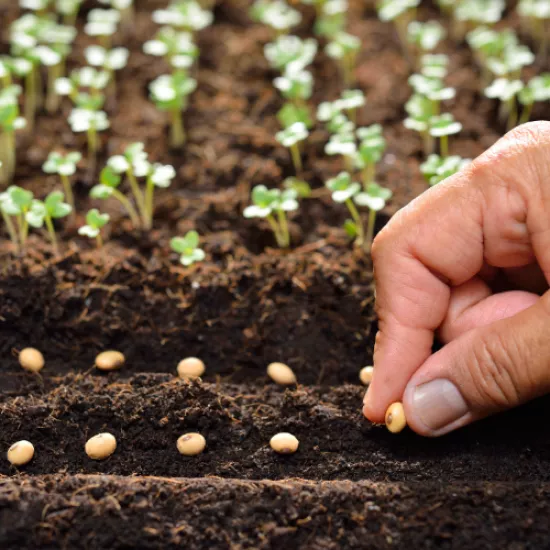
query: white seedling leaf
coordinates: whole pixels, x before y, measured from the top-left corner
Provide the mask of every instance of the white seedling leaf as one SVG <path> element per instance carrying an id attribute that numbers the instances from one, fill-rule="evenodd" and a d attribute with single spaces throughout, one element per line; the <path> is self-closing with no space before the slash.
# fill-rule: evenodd
<path id="1" fill-rule="evenodd" d="M 69 95 L 74 92 L 74 87 L 72 81 L 67 78 L 64 77 L 56 79 L 55 84 L 55 90 L 58 95 Z"/>
<path id="2" fill-rule="evenodd" d="M 245 218 L 264 218 L 271 214 L 272 210 L 271 208 L 267 207 L 262 208 L 262 207 L 255 205 L 250 205 L 244 209 L 243 214 Z"/>
<path id="3" fill-rule="evenodd" d="M 173 166 L 167 165 L 155 164 L 153 167 L 153 171 L 150 177 L 153 184 L 158 187 L 165 188 L 169 187 L 173 178 L 176 176 L 176 172 Z"/>
<path id="4" fill-rule="evenodd" d="M 85 55 L 87 63 L 92 66 L 97 67 L 101 67 L 104 65 L 106 58 L 106 49 L 100 46 L 96 45 L 92 45 L 85 49 Z"/>
<path id="5" fill-rule="evenodd" d="M 116 155 L 109 158 L 107 164 L 115 173 L 119 174 L 124 173 L 130 168 L 130 164 L 124 156 L 120 155 Z"/>
<path id="6" fill-rule="evenodd" d="M 163 56 L 167 54 L 169 50 L 168 45 L 163 42 L 159 40 L 151 40 L 146 42 L 143 46 L 143 52 L 149 55 L 159 56 Z"/>

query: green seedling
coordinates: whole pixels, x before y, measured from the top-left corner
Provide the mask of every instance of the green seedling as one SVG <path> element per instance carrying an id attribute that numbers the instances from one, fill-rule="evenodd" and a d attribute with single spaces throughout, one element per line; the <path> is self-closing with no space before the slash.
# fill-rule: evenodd
<path id="1" fill-rule="evenodd" d="M 16 147 L 15 132 L 25 127 L 26 120 L 19 116 L 19 110 L 18 97 L 21 91 L 20 87 L 16 85 L 11 85 L 0 91 L 0 160 L 2 163 L 2 167 L 0 171 L 0 183 L 10 182 L 15 171 L 16 161 Z"/>
<path id="2" fill-rule="evenodd" d="M 121 18 L 121 22 L 127 25 L 131 23 L 134 15 L 134 11 L 133 0 L 99 0 L 100 3 L 107 6 L 120 12 Z"/>
<path id="3" fill-rule="evenodd" d="M 187 267 L 192 265 L 205 259 L 205 252 L 199 246 L 199 234 L 195 231 L 190 231 L 183 237 L 175 237 L 171 239 L 170 244 L 171 249 L 180 255 L 179 261 L 183 265 Z"/>
<path id="4" fill-rule="evenodd" d="M 63 218 L 67 216 L 72 212 L 72 208 L 69 204 L 64 202 L 64 194 L 60 191 L 52 191 L 43 202 L 36 199 L 32 200 L 30 207 L 25 214 L 25 219 L 28 225 L 35 228 L 41 228 L 45 225 L 50 238 L 55 255 L 57 256 L 59 253 L 53 220 Z"/>
<path id="5" fill-rule="evenodd" d="M 191 33 L 184 31 L 178 31 L 168 26 L 160 29 L 156 34 L 154 39 L 146 42 L 143 47 L 143 51 L 149 55 L 164 57 L 174 70 L 179 70 L 186 71 L 190 69 L 199 55 L 199 50 L 194 41 Z"/>
<path id="6" fill-rule="evenodd" d="M 264 48 L 264 54 L 270 65 L 274 69 L 282 73 L 286 71 L 292 73 L 299 72 L 303 70 L 312 63 L 317 52 L 317 41 L 313 39 L 307 39 L 303 40 L 296 36 L 291 35 L 289 36 L 280 36 L 274 42 L 266 44 Z"/>
<path id="7" fill-rule="evenodd" d="M 455 3 L 454 7 L 452 23 L 452 36 L 456 39 L 462 39 L 468 30 L 483 25 L 493 25 L 499 22 L 506 6 L 504 0 L 463 0 Z"/>
<path id="8" fill-rule="evenodd" d="M 28 234 L 28 223 L 26 216 L 33 202 L 33 193 L 16 186 L 10 186 L 4 193 L 0 194 L 0 208 L 11 239 L 19 254 L 24 249 Z"/>
<path id="9" fill-rule="evenodd" d="M 91 167 L 95 166 L 97 152 L 99 148 L 98 132 L 104 131 L 110 127 L 110 123 L 106 112 L 101 110 L 95 110 L 91 108 L 74 108 L 69 115 L 68 121 L 73 132 L 78 133 L 86 133 L 88 146 L 88 162 Z M 97 99 L 101 99 L 101 105 L 105 98 L 102 96 Z"/>
<path id="10" fill-rule="evenodd" d="M 134 207 L 124 194 L 118 190 L 120 184 L 122 179 L 120 175 L 115 172 L 110 166 L 106 166 L 100 173 L 100 183 L 94 186 L 90 192 L 90 197 L 95 199 L 106 200 L 111 197 L 117 199 L 125 209 L 129 216 L 133 226 L 136 228 L 140 226 L 140 219 Z"/>
<path id="11" fill-rule="evenodd" d="M 115 9 L 106 9 L 94 8 L 88 13 L 87 22 L 84 28 L 84 32 L 89 36 L 98 39 L 101 46 L 108 50 L 111 50 L 112 38 L 117 31 L 121 18 L 121 13 Z"/>
<path id="12" fill-rule="evenodd" d="M 63 155 L 57 152 L 51 152 L 42 167 L 44 172 L 50 174 L 58 174 L 60 177 L 66 198 L 73 212 L 75 211 L 75 205 L 70 178 L 76 171 L 77 164 L 81 161 L 82 157 L 81 153 L 77 152 L 71 152 L 65 155 Z"/>
<path id="13" fill-rule="evenodd" d="M 142 224 L 146 226 L 146 221 L 148 216 L 145 204 L 145 196 L 139 186 L 137 178 L 147 177 L 151 171 L 151 165 L 148 160 L 148 156 L 144 149 L 144 144 L 140 142 L 129 145 L 125 150 L 123 155 L 118 155 L 111 157 L 106 164 L 118 175 L 124 174 L 127 176 L 131 190 L 139 210 Z"/>
<path id="14" fill-rule="evenodd" d="M 357 149 L 356 139 L 353 132 L 339 132 L 331 135 L 324 149 L 326 154 L 331 156 L 336 155 L 340 155 L 344 157 L 347 169 L 351 171 L 356 157 Z"/>
<path id="15" fill-rule="evenodd" d="M 408 129 L 414 130 L 422 136 L 425 154 L 428 155 L 433 151 L 433 139 L 430 133 L 430 121 L 436 114 L 434 102 L 424 95 L 416 93 L 407 101 L 405 108 L 408 115 L 404 122 L 404 126 Z"/>
<path id="16" fill-rule="evenodd" d="M 447 76 L 448 72 L 449 59 L 447 55 L 443 54 L 424 54 L 421 59 L 421 69 L 420 71 L 423 76 L 430 78 L 434 78 L 442 80 Z"/>
<path id="17" fill-rule="evenodd" d="M 93 97 L 100 96 L 102 91 L 108 86 L 110 78 L 110 73 L 106 70 L 100 70 L 94 67 L 84 67 L 82 68 L 73 70 L 69 78 L 62 77 L 56 80 L 55 87 L 56 93 L 62 96 L 69 96 L 75 105 L 79 106 L 82 102 L 87 102 L 86 91 Z"/>
<path id="18" fill-rule="evenodd" d="M 39 14 L 43 15 L 48 10 L 49 6 L 51 0 L 19 0 L 19 6 L 23 9 L 35 11 Z"/>
<path id="19" fill-rule="evenodd" d="M 128 49 L 121 47 L 114 48 L 109 51 L 101 46 L 96 45 L 85 48 L 85 57 L 88 64 L 98 70 L 100 74 L 106 74 L 107 82 L 112 84 L 115 88 L 112 94 L 116 94 L 116 83 L 115 72 L 121 70 L 126 67 L 128 61 L 129 55 Z"/>
<path id="20" fill-rule="evenodd" d="M 357 56 L 360 49 L 361 43 L 360 39 L 346 32 L 340 32 L 334 36 L 327 46 L 325 50 L 328 56 L 338 61 L 343 77 L 344 84 L 347 88 L 353 82 Z"/>
<path id="21" fill-rule="evenodd" d="M 97 248 L 101 248 L 103 245 L 103 240 L 101 234 L 101 229 L 109 222 L 110 218 L 109 214 L 106 213 L 102 214 L 96 208 L 89 210 L 86 216 L 86 225 L 79 228 L 78 233 L 83 236 L 96 240 Z"/>
<path id="22" fill-rule="evenodd" d="M 425 23 L 417 21 L 413 21 L 409 23 L 407 30 L 407 40 L 415 49 L 418 55 L 420 54 L 433 51 L 446 36 L 445 28 L 437 21 L 429 21 Z"/>
<path id="23" fill-rule="evenodd" d="M 287 128 L 296 123 L 302 123 L 309 129 L 313 126 L 313 122 L 311 116 L 309 108 L 306 106 L 297 106 L 295 103 L 287 102 L 283 106 L 277 113 L 277 119 L 283 128 Z"/>
<path id="24" fill-rule="evenodd" d="M 75 27 L 77 17 L 83 0 L 56 0 L 56 11 L 63 16 L 63 25 L 70 27 Z"/>
<path id="25" fill-rule="evenodd" d="M 348 0 L 326 0 L 319 11 L 314 26 L 314 32 L 318 35 L 330 39 L 334 38 L 338 34 L 345 30 L 347 20 L 348 4 Z"/>
<path id="26" fill-rule="evenodd" d="M 306 102 L 311 98 L 313 87 L 313 78 L 310 72 L 303 70 L 295 72 L 287 70 L 284 75 L 276 78 L 273 80 L 274 87 L 280 91 L 284 98 L 293 103 L 296 107 L 305 108 L 307 104 Z"/>
<path id="27" fill-rule="evenodd" d="M 453 115 L 449 113 L 442 114 L 432 117 L 429 122 L 429 131 L 431 136 L 440 139 L 440 152 L 443 157 L 447 157 L 449 153 L 448 137 L 457 134 L 462 130 L 462 124 L 454 119 Z"/>
<path id="28" fill-rule="evenodd" d="M 420 4 L 420 0 L 380 0 L 377 5 L 378 16 L 381 21 L 388 22 L 393 22 L 397 31 L 402 46 L 406 51 L 407 43 L 407 30 L 410 23 L 415 19 L 417 6 Z"/>
<path id="29" fill-rule="evenodd" d="M 340 99 L 336 100 L 335 107 L 341 111 L 345 112 L 349 119 L 354 123 L 357 121 L 357 110 L 366 104 L 366 99 L 364 93 L 360 90 L 344 90 Z"/>
<path id="30" fill-rule="evenodd" d="M 283 0 L 256 0 L 249 11 L 252 19 L 272 28 L 277 36 L 289 34 L 291 29 L 300 23 L 302 18 L 300 12 L 292 8 Z"/>
<path id="31" fill-rule="evenodd" d="M 269 224 L 274 234 L 277 243 L 280 248 L 288 248 L 290 244 L 290 237 L 286 213 L 297 210 L 299 206 L 297 199 L 299 194 L 295 189 L 289 188 L 282 191 L 278 189 L 268 189 L 263 185 L 258 185 L 253 188 L 251 196 L 253 204 L 244 209 L 243 214 L 245 218 L 264 218 Z"/>
<path id="32" fill-rule="evenodd" d="M 517 123 L 518 119 L 518 112 L 516 99 L 518 95 L 523 89 L 525 84 L 520 80 L 510 80 L 506 78 L 497 78 L 484 92 L 487 98 L 500 100 L 500 114 L 501 118 L 507 118 L 507 126 L 508 130 L 512 129 Z"/>
<path id="33" fill-rule="evenodd" d="M 487 67 L 491 73 L 498 77 L 511 78 L 520 78 L 522 69 L 532 64 L 535 60 L 535 56 L 527 46 L 519 44 L 512 44 L 505 47 L 499 57 L 489 57 L 486 61 Z"/>
<path id="34" fill-rule="evenodd" d="M 433 108 L 433 112 L 437 114 L 440 109 L 440 102 L 452 99 L 456 96 L 456 91 L 454 88 L 446 86 L 442 80 L 438 78 L 428 77 L 422 74 L 414 74 L 409 77 L 409 82 L 415 93 L 426 97 L 432 102 Z"/>
<path id="35" fill-rule="evenodd" d="M 545 73 L 531 79 L 523 89 L 519 92 L 518 97 L 519 101 L 523 106 L 523 111 L 520 120 L 520 124 L 529 122 L 534 104 L 538 102 L 546 102 L 550 101 L 550 73 Z"/>
<path id="36" fill-rule="evenodd" d="M 171 75 L 163 75 L 159 77 L 150 84 L 150 95 L 152 100 L 160 110 L 166 111 L 170 114 L 171 124 L 171 147 L 178 148 L 185 144 L 186 136 L 183 120 L 183 113 L 186 109 L 188 105 L 188 97 L 197 88 L 197 81 L 183 72 L 177 72 Z"/>
<path id="37" fill-rule="evenodd" d="M 337 203 L 346 205 L 352 218 L 346 221 L 344 227 L 346 231 L 352 238 L 356 238 L 356 241 L 359 246 L 363 246 L 365 242 L 365 235 L 363 223 L 360 215 L 354 202 L 353 198 L 361 192 L 361 185 L 357 182 L 353 181 L 351 175 L 347 172 L 341 172 L 337 177 L 329 179 L 326 183 L 326 187 L 331 191 L 332 200 Z"/>
<path id="38" fill-rule="evenodd" d="M 532 36 L 536 39 L 539 45 L 539 52 L 541 56 L 546 56 L 548 47 L 548 36 L 550 33 L 550 2 L 547 0 L 520 0 L 517 6 L 518 13 L 522 19 L 524 25 Z"/>
<path id="39" fill-rule="evenodd" d="M 367 230 L 365 238 L 365 243 L 367 247 L 371 247 L 374 236 L 374 232 L 377 213 L 385 207 L 386 203 L 392 196 L 392 190 L 385 188 L 374 182 L 370 182 L 366 187 L 364 192 L 358 193 L 354 196 L 354 200 L 357 205 L 368 207 L 369 211 L 369 215 L 367 225 Z"/>
<path id="40" fill-rule="evenodd" d="M 145 229 L 151 229 L 152 225 L 154 208 L 154 191 L 155 187 L 164 188 L 168 188 L 176 175 L 175 169 L 170 165 L 164 165 L 156 163 L 151 168 L 150 172 L 147 177 L 145 195 L 145 207 L 146 217 L 144 225 Z"/>
<path id="41" fill-rule="evenodd" d="M 291 156 L 295 170 L 298 173 L 302 171 L 302 161 L 300 152 L 299 143 L 305 140 L 309 134 L 308 130 L 305 124 L 301 122 L 297 122 L 279 132 L 275 136 L 278 142 L 290 150 Z"/>
<path id="42" fill-rule="evenodd" d="M 191 33 L 195 33 L 211 25 L 213 20 L 213 16 L 211 12 L 202 8 L 200 4 L 193 0 L 174 0 L 167 9 L 157 10 L 153 12 L 153 20 L 156 24 L 171 26 Z"/>
<path id="43" fill-rule="evenodd" d="M 357 129 L 356 133 L 360 143 L 355 159 L 356 167 L 361 171 L 364 190 L 367 190 L 368 186 L 375 181 L 376 169 L 376 165 L 381 159 L 386 147 L 386 141 L 382 134 L 382 126 L 378 124 L 371 125 L 373 126 Z"/>
<path id="44" fill-rule="evenodd" d="M 310 198 L 312 195 L 312 191 L 310 185 L 305 181 L 296 177 L 287 177 L 283 182 L 283 187 L 288 190 L 292 190 L 296 192 L 298 198 Z"/>
<path id="45" fill-rule="evenodd" d="M 347 118 L 347 116 L 342 112 L 341 105 L 343 105 L 337 101 L 331 102 L 324 102 L 319 105 L 317 111 L 317 119 L 320 121 L 325 123 L 327 128 L 331 134 L 347 134 L 352 133 L 355 129 L 355 124 Z"/>
<path id="46" fill-rule="evenodd" d="M 457 173 L 469 164 L 472 160 L 468 159 L 464 159 L 459 156 L 449 156 L 445 158 L 435 154 L 433 154 L 428 156 L 427 160 L 420 166 L 421 172 L 430 186 L 433 186 L 453 175 Z"/>

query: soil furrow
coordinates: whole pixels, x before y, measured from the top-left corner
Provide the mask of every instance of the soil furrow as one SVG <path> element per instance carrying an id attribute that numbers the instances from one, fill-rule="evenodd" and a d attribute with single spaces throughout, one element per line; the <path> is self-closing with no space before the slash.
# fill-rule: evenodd
<path id="1" fill-rule="evenodd" d="M 23 470 L 33 474 L 64 472 L 197 477 L 216 475 L 228 478 L 275 479 L 294 477 L 317 480 L 345 479 L 393 480 L 527 480 L 550 481 L 550 435 L 540 431 L 540 420 L 550 414 L 550 399 L 541 400 L 521 409 L 475 425 L 439 440 L 422 439 L 408 431 L 396 436 L 366 421 L 361 415 L 362 387 L 347 385 L 332 388 L 302 387 L 286 390 L 274 385 L 221 385 L 199 382 L 188 383 L 169 375 L 138 375 L 122 381 L 114 374 L 107 376 L 90 374 L 45 380 L 42 389 L 37 385 L 28 388 L 28 394 L 4 399 L 0 409 L 0 449 L 20 439 L 31 440 L 37 449 L 34 460 Z M 119 440 L 116 453 L 104 462 L 91 461 L 84 453 L 84 444 L 89 437 L 101 431 L 110 431 Z M 176 438 L 189 431 L 199 431 L 207 440 L 207 450 L 198 457 L 182 457 L 176 449 Z M 293 456 L 278 456 L 269 447 L 269 438 L 281 431 L 289 431 L 300 439 L 300 450 Z M 0 473 L 13 475 L 17 471 L 2 460 Z"/>

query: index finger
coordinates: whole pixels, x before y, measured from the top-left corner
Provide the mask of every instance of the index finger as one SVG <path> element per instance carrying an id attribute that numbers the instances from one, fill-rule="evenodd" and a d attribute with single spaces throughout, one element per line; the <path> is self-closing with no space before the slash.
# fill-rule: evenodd
<path id="1" fill-rule="evenodd" d="M 449 305 L 450 285 L 462 284 L 479 272 L 483 262 L 482 212 L 478 187 L 470 185 L 469 178 L 462 174 L 441 186 L 432 188 L 398 213 L 375 239 L 372 250 L 376 288 L 376 304 L 379 321 L 379 330 L 376 337 L 374 359 L 374 376 L 367 395 L 364 412 L 372 422 L 383 422 L 386 409 L 391 402 L 400 400 L 410 377 L 430 356 L 436 330 L 443 322 Z"/>

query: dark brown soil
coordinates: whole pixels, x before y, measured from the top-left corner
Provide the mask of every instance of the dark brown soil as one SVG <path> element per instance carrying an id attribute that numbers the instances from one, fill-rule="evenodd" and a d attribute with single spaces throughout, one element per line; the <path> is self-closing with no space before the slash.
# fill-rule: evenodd
<path id="1" fill-rule="evenodd" d="M 165 122 L 147 99 L 147 84 L 165 70 L 160 62 L 141 53 L 141 44 L 154 33 L 149 11 L 165 1 L 140 1 L 134 27 L 118 41 L 132 50 L 129 67 L 120 74 L 118 102 L 107 105 L 113 127 L 105 134 L 100 163 L 132 141 L 143 140 L 153 160 L 173 164 L 179 173 L 170 190 L 158 193 L 154 230 L 148 235 L 132 230 L 115 203 L 107 205 L 113 219 L 107 244 L 99 254 L 75 233 L 91 203 L 86 194 L 95 180 L 84 161 L 75 183 L 79 215 L 75 226 L 59 226 L 63 255 L 56 260 L 40 235 L 32 235 L 25 260 L 14 259 L 8 242 L 0 241 L 0 451 L 22 437 L 35 443 L 36 458 L 19 472 L 0 459 L 0 548 L 278 548 L 543 548 L 550 545 L 547 504 L 550 463 L 549 400 L 543 400 L 433 442 L 408 433 L 394 436 L 366 421 L 360 412 L 363 389 L 357 384 L 358 369 L 371 362 L 375 331 L 370 259 L 350 246 L 341 226 L 347 215 L 322 189 L 325 180 L 342 170 L 339 160 L 322 155 L 327 133 L 320 126 L 312 132 L 304 155 L 305 177 L 319 193 L 291 217 L 292 250 L 277 251 L 266 225 L 241 217 L 252 185 L 276 185 L 293 172 L 289 156 L 273 139 L 278 127 L 275 114 L 282 103 L 271 83 L 273 76 L 261 52 L 270 32 L 247 19 L 248 0 L 219 0 L 215 7 L 215 25 L 200 33 L 201 55 L 197 88 L 185 118 L 190 141 L 183 151 L 169 151 Z M 380 216 L 378 228 L 397 210 L 427 188 L 419 173 L 421 140 L 402 127 L 409 69 L 390 26 L 378 22 L 370 3 L 351 1 L 350 30 L 364 42 L 355 78 L 369 99 L 359 118 L 360 124 L 383 123 L 388 145 L 377 179 L 394 191 L 394 200 Z M 475 158 L 504 132 L 492 101 L 480 97 L 478 75 L 467 48 L 448 42 L 444 47 L 451 57 L 450 83 L 460 90 L 450 109 L 465 127 L 459 138 L 451 140 L 452 153 Z M 62 116 L 40 115 L 34 135 L 21 135 L 16 182 L 42 196 L 58 184 L 56 178 L 43 175 L 39 167 L 51 149 L 84 149 L 84 142 L 72 134 Z M 169 238 L 195 227 L 200 232 L 208 258 L 203 264 L 186 270 L 169 251 Z M 342 87 L 333 61 L 321 53 L 315 62 L 315 103 L 337 97 Z M 118 438 L 117 452 L 105 462 L 91 462 L 82 451 L 85 440 L 99 431 L 110 431 Z M 292 366 L 302 387 L 284 390 L 268 383 L 264 367 L 277 359 Z M 202 383 L 187 384 L 175 379 L 175 365 L 185 356 L 200 356 L 208 367 Z M 202 432 L 209 443 L 203 456 L 184 459 L 174 445 L 180 433 L 194 430 Z M 128 360 L 124 369 L 106 376 L 92 369 L 95 354 L 107 348 L 123 350 Z M 31 345 L 44 351 L 47 363 L 40 377 L 22 372 L 16 360 L 18 350 Z M 282 430 L 292 431 L 301 441 L 299 452 L 289 457 L 276 457 L 267 445 L 271 435 Z M 18 12 L 5 3 L 0 6 L 1 34 Z M 81 32 L 70 66 L 79 66 L 87 40 Z M 305 9 L 301 35 L 311 36 L 312 11 Z M 538 106 L 533 118 L 550 119 L 549 106 Z M 419 13 L 424 20 L 438 14 L 428 2 Z M 533 70 L 548 70 L 548 64 L 538 64 Z M 220 475 L 215 479 L 181 479 Z M 506 23 L 518 27 L 512 15 Z"/>

